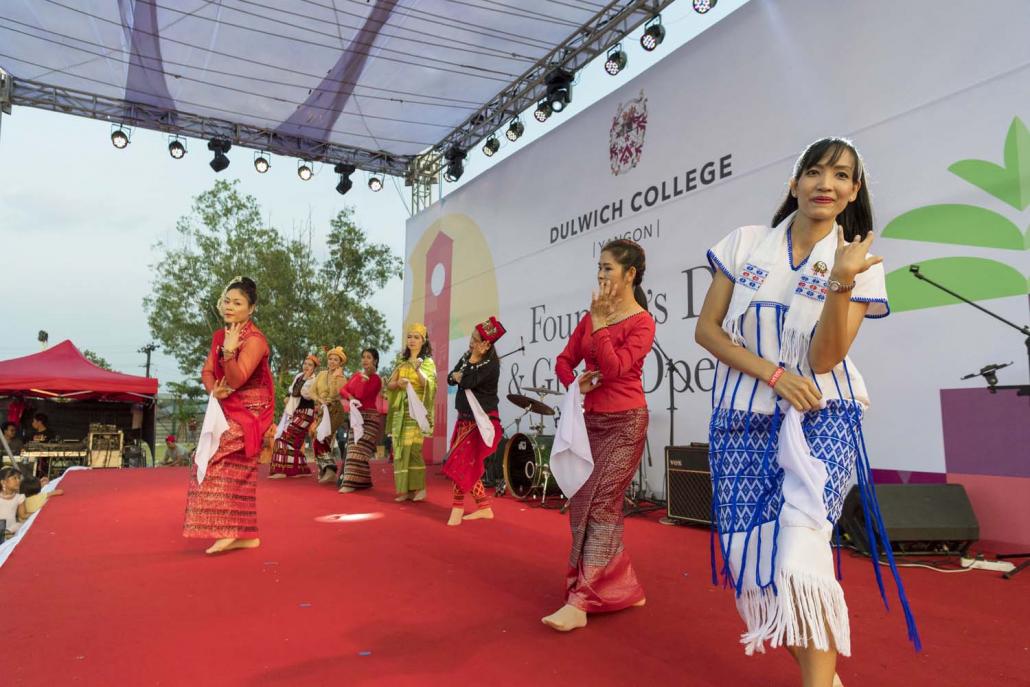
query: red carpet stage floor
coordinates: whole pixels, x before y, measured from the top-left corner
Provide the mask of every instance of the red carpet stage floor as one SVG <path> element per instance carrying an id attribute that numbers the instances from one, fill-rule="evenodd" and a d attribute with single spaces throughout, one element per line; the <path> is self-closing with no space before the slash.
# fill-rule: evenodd
<path id="1" fill-rule="evenodd" d="M 4 646 L 2 685 L 204 686 L 339 685 L 604 685 L 793 686 L 799 683 L 789 657 L 781 650 L 747 659 L 736 641 L 742 628 L 730 592 L 711 586 L 706 530 L 658 525 L 656 518 L 635 517 L 626 522 L 625 542 L 647 593 L 647 607 L 591 618 L 588 628 L 563 636 L 540 624 L 539 618 L 560 606 L 569 535 L 565 516 L 505 498 L 494 500 L 497 519 L 446 527 L 450 485 L 432 469 L 427 503 L 395 505 L 386 465 L 375 465 L 376 489 L 345 496 L 310 479 L 260 480 L 258 495 L 262 548 L 208 557 L 202 551 L 210 542 L 181 538 L 187 471 L 180 468 L 70 472 L 62 485 L 67 494 L 49 503 L 0 573 Z M 901 610 L 883 611 L 868 560 L 844 556 L 844 583 L 851 612 L 854 658 L 842 660 L 839 672 L 848 686 L 1030 685 L 1030 572 L 1007 582 L 985 570 L 950 574 L 907 568 L 904 575 L 926 647 L 917 655 L 906 640 Z M 339 513 L 383 513 L 381 519 L 339 523 L 316 522 L 318 516 Z"/>

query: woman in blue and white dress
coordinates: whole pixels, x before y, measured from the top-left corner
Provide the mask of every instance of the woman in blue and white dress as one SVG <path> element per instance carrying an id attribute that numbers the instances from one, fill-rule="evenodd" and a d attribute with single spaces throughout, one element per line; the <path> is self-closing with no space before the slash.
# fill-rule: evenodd
<path id="1" fill-rule="evenodd" d="M 710 432 L 713 510 L 723 561 L 722 576 L 735 587 L 737 607 L 747 626 L 741 640 L 747 654 L 785 645 L 800 665 L 804 685 L 818 687 L 841 683 L 835 673 L 837 654 L 850 655 L 850 632 L 844 593 L 834 573 L 831 537 L 855 469 L 873 540 L 888 553 L 911 638 L 919 646 L 918 636 L 876 507 L 862 434 L 862 416 L 870 401 L 862 375 L 847 355 L 864 319 L 889 315 L 882 258 L 871 255 L 872 214 L 862 161 L 851 142 L 830 137 L 811 144 L 797 161 L 785 200 L 773 218 L 773 226 L 744 226 L 733 231 L 707 253 L 715 274 L 696 327 L 696 341 L 718 358 Z M 873 563 L 883 596 L 879 566 Z M 716 577 L 713 545 L 713 583 Z"/>

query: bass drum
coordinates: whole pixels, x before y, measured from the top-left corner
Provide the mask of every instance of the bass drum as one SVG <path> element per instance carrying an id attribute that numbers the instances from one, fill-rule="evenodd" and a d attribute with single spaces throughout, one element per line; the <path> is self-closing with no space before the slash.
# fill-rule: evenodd
<path id="1" fill-rule="evenodd" d="M 518 433 L 510 438 L 504 451 L 503 464 L 504 479 L 511 494 L 520 500 L 525 500 L 536 490 L 544 488 L 546 475 L 546 492 L 557 496 L 561 493 L 556 482 L 550 473 L 549 464 L 551 449 L 554 439 L 554 435 L 542 435 L 536 436 Z"/>

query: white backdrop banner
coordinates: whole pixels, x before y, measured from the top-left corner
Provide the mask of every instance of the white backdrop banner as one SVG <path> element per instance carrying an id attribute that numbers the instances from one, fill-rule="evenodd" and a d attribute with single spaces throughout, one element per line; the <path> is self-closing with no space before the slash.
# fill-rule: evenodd
<path id="1" fill-rule="evenodd" d="M 426 321 L 442 378 L 465 347 L 474 323 L 496 313 L 509 331 L 498 347 L 501 354 L 525 343 L 526 352 L 503 361 L 501 396 L 527 386 L 558 387 L 552 363 L 589 304 L 600 246 L 614 237 L 630 237 L 647 249 L 646 288 L 659 340 L 685 378 L 671 377 L 664 361 L 653 353 L 645 365 L 644 384 L 651 408 L 649 491 L 663 493 L 663 449 L 670 441 L 670 384 L 675 399 L 675 444 L 706 440 L 715 361 L 694 342 L 695 321 L 711 279 L 704 252 L 737 225 L 768 223 L 784 194 L 796 155 L 812 140 L 827 135 L 851 136 L 866 160 L 879 236 L 872 250 L 885 256 L 893 315 L 865 322 L 851 355 L 867 380 L 872 401 L 866 434 L 875 468 L 945 473 L 940 395 L 942 388 L 982 385 L 982 380 L 959 382 L 957 378 L 990 362 L 1016 361 L 1001 374 L 1012 384 L 1028 376 L 1022 337 L 966 305 L 955 304 L 907 274 L 911 263 L 1013 321 L 1027 321 L 1027 208 L 1030 198 L 1030 83 L 1030 3 L 1013 0 L 945 8 L 935 1 L 832 3 L 815 13 L 809 0 L 753 1 L 578 116 L 563 123 L 557 114 L 545 125 L 556 129 L 409 221 L 407 229 L 406 322 Z M 453 397 L 440 393 L 437 408 L 454 424 Z M 502 399 L 502 424 L 509 424 L 520 412 Z M 445 441 L 446 424 L 438 421 L 437 442 Z"/>

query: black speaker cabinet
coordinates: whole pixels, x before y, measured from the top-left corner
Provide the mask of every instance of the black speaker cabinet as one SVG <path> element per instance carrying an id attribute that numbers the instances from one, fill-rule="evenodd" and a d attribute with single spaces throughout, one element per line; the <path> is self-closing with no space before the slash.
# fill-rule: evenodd
<path id="1" fill-rule="evenodd" d="M 667 504 L 667 514 L 670 519 L 693 523 L 711 525 L 712 488 L 709 463 L 708 444 L 694 443 L 688 446 L 666 446 L 666 461 L 668 495 Z"/>
<path id="2" fill-rule="evenodd" d="M 979 525 L 970 502 L 963 486 L 958 484 L 877 484 L 875 489 L 886 532 L 895 553 L 904 555 L 965 554 L 970 545 L 979 540 Z M 840 521 L 842 529 L 859 551 L 868 554 L 870 549 L 864 514 L 857 485 L 852 487 L 845 500 Z"/>

